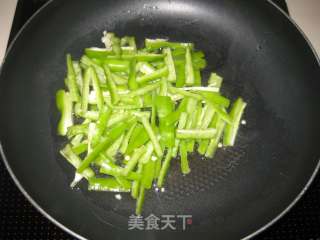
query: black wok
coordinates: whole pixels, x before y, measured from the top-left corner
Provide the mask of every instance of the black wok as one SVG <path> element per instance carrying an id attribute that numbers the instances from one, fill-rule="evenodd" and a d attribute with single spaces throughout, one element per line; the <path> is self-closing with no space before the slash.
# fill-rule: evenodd
<path id="1" fill-rule="evenodd" d="M 236 239 L 252 237 L 270 225 L 290 209 L 304 192 L 314 177 L 319 167 L 320 109 L 318 104 L 320 88 L 320 71 L 318 59 L 305 37 L 288 17 L 269 1 L 243 0 L 162 0 L 158 1 L 136 0 L 132 1 L 73 0 L 67 1 L 57 0 L 49 3 L 28 22 L 11 46 L 1 70 L 0 81 L 0 107 L 1 111 L 0 128 L 1 152 L 8 170 L 20 189 L 38 210 L 63 229 L 79 238 L 98 239 L 196 239 Z M 64 141 L 56 136 L 56 128 L 59 115 L 55 106 L 55 91 L 63 86 L 65 73 L 65 54 L 70 53 L 76 57 L 80 57 L 84 48 L 90 46 L 100 46 L 101 32 L 106 29 L 121 35 L 135 35 L 141 44 L 143 38 L 168 37 L 172 40 L 194 42 L 197 48 L 205 51 L 209 65 L 206 75 L 211 71 L 216 71 L 225 78 L 222 92 L 229 97 L 241 96 L 249 103 L 245 116 L 248 125 L 241 127 L 235 148 L 220 150 L 214 159 L 204 160 L 194 153 L 190 157 L 192 173 L 185 177 L 180 174 L 178 161 L 173 161 L 164 193 L 151 192 L 147 194 L 143 215 L 184 214 L 193 215 L 193 223 L 184 231 L 128 231 L 128 218 L 133 212 L 135 202 L 125 195 L 121 201 L 116 200 L 113 193 L 92 193 L 87 191 L 85 182 L 75 191 L 68 186 L 73 176 L 73 169 L 57 154 Z"/>

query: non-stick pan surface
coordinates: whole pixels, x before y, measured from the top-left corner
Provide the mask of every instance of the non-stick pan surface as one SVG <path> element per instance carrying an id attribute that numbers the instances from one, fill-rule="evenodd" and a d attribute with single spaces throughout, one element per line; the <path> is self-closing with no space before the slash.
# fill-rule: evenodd
<path id="1" fill-rule="evenodd" d="M 244 0 L 186 0 L 162 0 L 158 1 L 136 0 L 113 1 L 91 0 L 52 1 L 27 24 L 11 46 L 1 71 L 0 82 L 0 104 L 1 114 L 0 125 L 2 152 L 6 166 L 17 184 L 31 202 L 44 214 L 58 225 L 79 238 L 100 239 L 177 239 L 183 238 L 237 239 L 247 237 L 262 230 L 289 209 L 304 191 L 318 168 L 320 150 L 319 145 L 320 133 L 319 82 L 320 70 L 317 58 L 302 34 L 286 16 L 268 1 Z M 59 115 L 55 106 L 55 91 L 64 86 L 65 66 L 65 54 L 70 53 L 75 57 L 80 57 L 84 48 L 90 46 L 100 46 L 101 32 L 106 29 L 121 35 L 135 35 L 141 44 L 144 38 L 168 37 L 172 40 L 194 42 L 197 48 L 205 51 L 209 66 L 205 76 L 211 71 L 216 71 L 225 78 L 222 93 L 230 97 L 242 96 L 248 103 L 245 118 L 248 124 L 241 127 L 235 148 L 220 150 L 214 159 L 205 160 L 194 154 L 190 156 L 191 174 L 185 177 L 180 173 L 178 160 L 173 161 L 164 192 L 151 192 L 147 194 L 143 215 L 193 215 L 193 222 L 185 232 L 173 231 L 128 231 L 128 216 L 133 215 L 134 201 L 125 194 L 120 202 L 112 193 L 89 193 L 84 182 L 77 191 L 70 189 L 69 184 L 73 176 L 73 170 L 57 152 L 65 141 L 55 135 Z"/>

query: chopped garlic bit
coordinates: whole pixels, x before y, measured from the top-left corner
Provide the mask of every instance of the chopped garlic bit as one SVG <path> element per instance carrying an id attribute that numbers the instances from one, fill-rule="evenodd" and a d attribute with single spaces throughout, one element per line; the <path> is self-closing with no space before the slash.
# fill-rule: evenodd
<path id="1" fill-rule="evenodd" d="M 107 33 L 109 32 L 105 31 L 103 32 L 103 36 L 101 40 L 103 44 L 104 42 L 106 49 L 111 50 L 112 48 L 112 43 L 111 39 L 112 37 L 112 33 Z"/>
<path id="2" fill-rule="evenodd" d="M 247 121 L 246 123 L 246 120 L 242 120 L 241 123 L 242 125 L 246 125 Z"/>
<path id="3" fill-rule="evenodd" d="M 218 146 L 218 148 L 222 148 L 223 144 L 222 146 L 222 143 L 219 143 Z"/>
<path id="4" fill-rule="evenodd" d="M 121 200 L 122 198 L 121 194 L 115 194 L 115 198 L 118 200 Z"/>

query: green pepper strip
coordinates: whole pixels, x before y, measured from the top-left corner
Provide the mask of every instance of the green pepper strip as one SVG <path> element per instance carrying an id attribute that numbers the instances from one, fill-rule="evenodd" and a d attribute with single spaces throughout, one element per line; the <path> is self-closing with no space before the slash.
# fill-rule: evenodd
<path id="1" fill-rule="evenodd" d="M 151 142 L 153 143 L 154 149 L 157 155 L 157 156 L 161 158 L 163 153 L 159 142 L 156 135 L 155 134 L 148 120 L 148 118 L 143 116 L 143 117 L 140 118 L 141 121 L 150 138 Z"/>
<path id="2" fill-rule="evenodd" d="M 166 176 L 169 168 L 172 157 L 172 148 L 168 148 L 170 149 L 167 149 L 167 152 L 161 168 L 160 171 L 159 176 L 157 181 L 157 185 L 160 189 L 162 187 Z"/>
<path id="3" fill-rule="evenodd" d="M 88 180 L 89 183 L 88 188 L 89 191 L 98 191 L 117 192 L 130 192 L 130 188 L 126 188 L 121 185 L 115 178 L 95 178 L 93 177 Z"/>
<path id="4" fill-rule="evenodd" d="M 104 71 L 104 69 L 97 63 L 88 57 L 84 55 L 83 57 L 82 55 L 81 61 L 80 59 L 81 64 L 85 66 L 85 68 L 92 66 L 95 70 L 98 76 L 101 83 L 106 83 L 106 77 Z"/>
<path id="5" fill-rule="evenodd" d="M 226 124 L 220 117 L 218 121 L 217 120 L 216 128 L 217 130 L 216 137 L 210 140 L 208 147 L 205 153 L 205 156 L 208 157 L 212 158 L 214 156 L 218 146 L 220 140 L 223 134 L 225 127 Z"/>
<path id="6" fill-rule="evenodd" d="M 214 87 L 218 89 L 220 89 L 223 81 L 223 78 L 218 75 L 215 73 L 211 73 L 210 77 L 208 81 L 208 86 L 210 87 Z"/>
<path id="7" fill-rule="evenodd" d="M 169 40 L 163 39 L 145 39 L 145 45 L 148 50 L 155 50 L 163 48 L 171 48 L 175 49 L 180 48 L 184 48 L 188 47 L 189 48 L 193 48 L 193 43 L 189 43 L 171 42 L 167 41 Z"/>
<path id="8" fill-rule="evenodd" d="M 90 87 L 90 81 L 92 78 L 93 71 L 91 67 L 90 67 L 86 69 L 84 75 L 84 80 L 82 88 L 81 108 L 81 109 L 84 114 L 88 109 L 88 102 Z"/>
<path id="9" fill-rule="evenodd" d="M 147 85 L 144 87 L 134 90 L 127 94 L 127 97 L 132 97 L 144 95 L 156 89 L 160 86 L 160 82 L 156 82 L 154 83 L 153 83 L 149 85 Z"/>
<path id="10" fill-rule="evenodd" d="M 209 101 L 210 102 L 223 107 L 228 108 L 230 104 L 230 100 L 222 96 L 218 93 L 214 92 L 208 92 L 202 91 L 198 93 L 203 96 L 205 100 Z"/>
<path id="11" fill-rule="evenodd" d="M 78 61 L 73 61 L 73 66 L 76 77 L 76 81 L 78 86 L 79 91 L 80 90 L 82 89 L 83 81 L 82 74 L 82 70 Z"/>
<path id="12" fill-rule="evenodd" d="M 124 188 L 127 189 L 131 189 L 131 181 L 130 181 L 124 177 L 122 176 L 115 176 L 116 181 Z"/>
<path id="13" fill-rule="evenodd" d="M 202 81 L 201 77 L 201 73 L 199 69 L 195 68 L 194 71 L 194 86 L 201 86 Z"/>
<path id="14" fill-rule="evenodd" d="M 156 70 L 150 63 L 146 62 L 139 62 L 139 69 L 138 69 L 141 73 L 146 74 L 150 74 L 154 72 Z"/>
<path id="15" fill-rule="evenodd" d="M 136 77 L 136 60 L 134 59 L 130 61 L 130 67 L 129 74 L 128 85 L 130 90 L 133 90 L 138 89 L 138 85 Z"/>
<path id="16" fill-rule="evenodd" d="M 244 102 L 242 98 L 238 98 L 235 103 L 234 103 L 230 112 L 230 116 L 232 120 L 232 122 L 231 124 L 227 124 L 225 130 L 223 142 L 225 146 L 232 146 L 234 145 L 236 136 L 239 128 L 240 122 L 241 119 L 247 104 Z"/>
<path id="17" fill-rule="evenodd" d="M 110 93 L 111 99 L 112 104 L 115 104 L 119 102 L 120 100 L 119 94 L 118 94 L 116 85 L 114 81 L 113 77 L 110 70 L 107 65 L 104 65 L 105 75 L 106 73 L 107 79 L 107 83 L 108 89 Z"/>
<path id="18" fill-rule="evenodd" d="M 122 168 L 118 166 L 114 163 L 104 154 L 100 154 L 101 160 L 99 160 L 99 163 L 97 163 L 100 167 L 100 173 L 107 174 L 115 177 L 120 176 L 122 176 L 123 168 Z M 138 181 L 142 178 L 141 173 L 131 171 L 126 177 L 126 179 L 131 180 L 136 180 Z"/>
<path id="19" fill-rule="evenodd" d="M 56 94 L 56 103 L 57 107 L 61 114 L 61 116 L 58 124 L 57 133 L 60 135 L 65 136 L 67 133 L 69 127 L 73 125 L 72 108 L 73 106 L 70 94 L 66 92 L 63 90 L 58 90 Z"/>
<path id="20" fill-rule="evenodd" d="M 180 146 L 180 150 L 181 166 L 181 170 L 184 175 L 188 174 L 189 172 L 190 174 L 190 169 L 188 161 L 188 155 L 187 150 L 186 141 L 181 141 Z"/>
<path id="21" fill-rule="evenodd" d="M 140 124 L 138 124 L 135 129 L 134 129 L 127 148 L 126 154 L 130 154 L 134 151 L 133 150 L 143 145 L 149 140 L 149 136 L 144 127 Z"/>
<path id="22" fill-rule="evenodd" d="M 168 81 L 173 82 L 177 81 L 176 80 L 176 74 L 174 62 L 172 57 L 172 53 L 170 48 L 166 48 L 162 50 L 165 56 L 164 60 L 168 68 Z"/>
<path id="23" fill-rule="evenodd" d="M 107 59 L 103 61 L 105 66 L 106 65 L 107 65 L 109 69 L 113 72 L 129 72 L 130 64 L 131 63 L 127 60 L 109 59 Z"/>
<path id="24" fill-rule="evenodd" d="M 145 197 L 145 189 L 141 184 L 139 194 L 136 204 L 136 215 L 140 215 L 142 213 L 142 209 Z"/>
<path id="25" fill-rule="evenodd" d="M 71 98 L 73 101 L 78 102 L 80 101 L 80 95 L 79 90 L 77 84 L 76 76 L 75 71 L 73 67 L 73 62 L 70 54 L 67 54 L 67 60 L 68 78 L 68 87 L 70 92 Z"/>
<path id="26" fill-rule="evenodd" d="M 76 146 L 74 146 L 73 145 L 72 150 L 75 154 L 79 155 L 83 153 L 87 150 L 88 144 L 86 143 L 82 143 Z"/>
<path id="27" fill-rule="evenodd" d="M 102 141 L 93 149 L 91 153 L 87 155 L 87 156 L 81 164 L 78 169 L 77 172 L 80 173 L 89 166 L 91 162 L 92 162 L 98 157 L 101 152 L 105 150 L 120 136 L 121 136 L 126 129 L 128 125 L 128 123 L 120 122 L 122 123 L 120 123 L 109 131 L 106 138 Z"/>
<path id="28" fill-rule="evenodd" d="M 186 78 L 185 82 L 187 86 L 193 86 L 195 84 L 194 67 L 193 69 L 192 58 L 190 48 L 186 48 L 186 53 L 185 57 L 186 59 L 185 74 Z"/>
<path id="29" fill-rule="evenodd" d="M 86 124 L 73 125 L 69 127 L 68 126 L 67 134 L 68 138 L 72 138 L 72 137 L 77 135 L 80 134 L 87 134 L 88 132 L 88 128 L 89 124 L 88 123 L 84 123 Z"/>
<path id="30" fill-rule="evenodd" d="M 179 139 L 210 139 L 214 137 L 215 137 L 216 133 L 217 130 L 213 128 L 209 128 L 204 130 L 200 129 L 178 129 L 176 132 L 176 137 Z"/>
<path id="31" fill-rule="evenodd" d="M 117 85 L 126 85 L 128 83 L 128 79 L 127 79 L 124 77 L 116 73 L 112 73 L 112 77 L 114 81 L 116 84 Z"/>
<path id="32" fill-rule="evenodd" d="M 131 196 L 135 199 L 137 199 L 139 195 L 139 190 L 141 182 L 140 180 L 134 180 L 132 184 L 131 192 Z M 139 175 L 142 176 L 143 168 L 144 164 L 143 164 L 139 161 L 137 170 L 137 174 L 141 174 Z"/>
<path id="33" fill-rule="evenodd" d="M 77 169 L 81 164 L 82 162 L 80 158 L 77 154 L 73 152 L 71 145 L 67 144 L 60 152 L 65 159 L 74 167 Z M 89 178 L 94 176 L 95 175 L 92 169 L 91 168 L 88 168 L 84 169 L 83 173 L 82 173 L 84 177 Z"/>
<path id="34" fill-rule="evenodd" d="M 113 54 L 113 51 L 108 49 L 102 48 L 86 48 L 84 51 L 86 56 L 91 57 L 89 58 L 94 58 L 103 59 L 107 57 L 109 55 Z"/>
<path id="35" fill-rule="evenodd" d="M 99 119 L 97 123 L 97 130 L 95 135 L 92 141 L 93 141 L 93 145 L 95 145 L 99 142 L 101 137 L 104 133 L 106 129 L 108 121 L 111 115 L 112 111 L 111 109 L 103 108 L 101 112 L 100 113 Z"/>
<path id="36" fill-rule="evenodd" d="M 135 122 L 127 132 L 121 144 L 120 148 L 120 152 L 123 154 L 125 154 L 125 151 L 126 153 L 128 147 L 129 141 L 136 126 L 137 126 L 137 122 Z"/>
<path id="37" fill-rule="evenodd" d="M 137 78 L 137 82 L 139 83 L 143 83 L 154 80 L 164 77 L 166 77 L 168 73 L 168 69 L 166 65 L 165 67 L 162 68 L 153 72 L 153 73 L 139 77 Z"/>
<path id="38" fill-rule="evenodd" d="M 180 94 L 186 97 L 190 97 L 198 100 L 203 100 L 203 97 L 201 95 L 194 93 L 186 91 L 180 88 L 170 87 L 169 86 L 169 91 L 173 94 Z"/>
<path id="39" fill-rule="evenodd" d="M 142 155 L 146 152 L 146 148 L 143 146 L 141 146 L 141 147 L 135 150 L 129 161 L 125 167 L 122 172 L 122 175 L 127 176 L 129 173 L 133 171 Z"/>
<path id="40" fill-rule="evenodd" d="M 185 64 L 175 64 L 177 80 L 176 81 L 176 87 L 183 87 L 185 84 Z"/>
<path id="41" fill-rule="evenodd" d="M 155 173 L 155 169 L 156 161 L 151 158 L 148 162 L 144 164 L 144 165 L 141 182 L 144 188 L 149 189 L 151 188 L 153 179 L 154 179 Z"/>
<path id="42" fill-rule="evenodd" d="M 182 112 L 180 115 L 179 121 L 177 129 L 181 129 L 185 128 L 187 122 L 188 116 L 189 115 L 185 112 Z M 176 138 L 175 141 L 175 145 L 172 151 L 172 157 L 176 157 L 178 152 L 180 141 L 180 139 Z"/>
<path id="43" fill-rule="evenodd" d="M 93 87 L 95 91 L 96 95 L 98 109 L 101 111 L 104 106 L 104 100 L 102 92 L 100 86 L 100 82 L 97 76 L 97 74 L 93 67 L 92 70 L 92 81 Z"/>
<path id="44" fill-rule="evenodd" d="M 124 137 L 124 134 L 123 134 L 115 141 L 114 142 L 107 150 L 105 154 L 111 158 L 115 158 L 114 157 L 118 152 L 119 149 Z"/>

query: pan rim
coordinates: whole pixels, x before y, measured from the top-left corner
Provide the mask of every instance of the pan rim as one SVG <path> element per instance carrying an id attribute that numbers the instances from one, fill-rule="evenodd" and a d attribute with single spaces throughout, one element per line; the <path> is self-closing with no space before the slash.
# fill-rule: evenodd
<path id="1" fill-rule="evenodd" d="M 75 232 L 57 220 L 53 217 L 36 202 L 26 191 L 17 178 L 12 170 L 5 154 L 3 146 L 0 139 L 0 154 L 6 168 L 10 176 L 13 180 L 15 184 L 26 199 L 30 202 L 33 207 L 45 217 L 58 227 L 73 236 L 81 240 L 88 240 L 84 237 Z M 240 239 L 247 240 L 252 238 L 263 232 L 274 224 L 291 210 L 302 197 L 308 189 L 314 180 L 319 171 L 320 167 L 320 157 L 316 166 L 313 172 L 307 182 L 303 188 L 287 207 L 271 220 L 248 235 Z M 2 66 L 3 66 L 15 43 L 25 29 L 41 11 L 48 7 L 48 6 L 54 2 L 54 0 L 49 0 L 32 15 L 25 23 L 14 37 L 9 45 L 0 67 L 0 78 L 3 69 Z M 304 32 L 290 16 L 283 10 L 271 0 L 266 1 L 277 10 L 297 29 L 304 39 L 312 51 L 314 56 L 317 61 L 319 68 L 320 66 L 320 60 L 319 56 L 311 42 Z"/>

